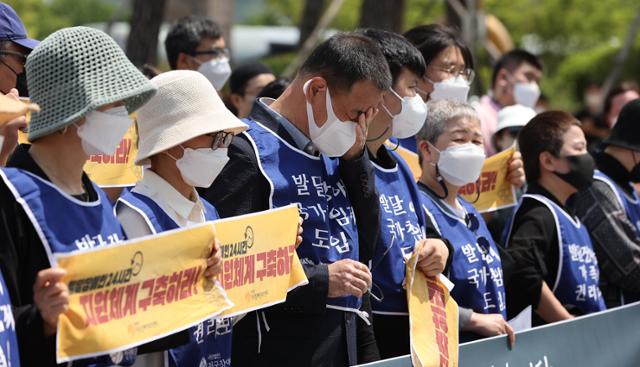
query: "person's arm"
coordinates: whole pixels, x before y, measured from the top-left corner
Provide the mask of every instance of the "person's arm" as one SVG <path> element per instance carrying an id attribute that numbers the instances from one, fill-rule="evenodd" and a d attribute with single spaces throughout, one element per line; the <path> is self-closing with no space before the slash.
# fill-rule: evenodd
<path id="1" fill-rule="evenodd" d="M 579 193 L 572 202 L 576 212 L 582 222 L 588 229 L 597 258 L 601 276 L 605 278 L 607 282 L 627 291 L 634 292 L 640 292 L 640 239 L 635 225 L 630 222 L 611 187 L 605 183 L 596 180 L 593 184 L 591 189 Z"/>
<path id="2" fill-rule="evenodd" d="M 375 337 L 375 334 L 373 328 L 373 323 L 370 322 L 368 326 L 361 317 L 356 317 L 357 321 L 357 349 L 358 364 L 368 363 L 380 360 L 380 354 Z M 368 313 L 369 317 L 369 320 L 372 321 L 372 312 L 370 300 L 370 294 L 365 294 L 363 297 L 363 302 L 360 310 Z"/>
<path id="3" fill-rule="evenodd" d="M 55 350 L 56 340 L 55 335 L 45 335 L 45 324 L 40 312 L 34 302 L 33 291 L 37 273 L 41 270 L 50 267 L 46 254 L 37 234 L 21 206 L 17 202 L 4 183 L 0 181 L 0 244 L 0 266 L 11 300 L 20 354 L 21 366 L 48 366 L 55 365 Z"/>
<path id="4" fill-rule="evenodd" d="M 557 264 L 550 264 L 549 255 L 553 248 L 557 248 L 557 235 L 555 231 L 555 223 L 549 209 L 543 206 L 538 206 L 517 215 L 505 252 L 505 265 L 503 269 L 504 274 L 505 290 L 508 295 L 507 300 L 507 307 L 510 317 L 516 315 L 522 310 L 530 305 L 535 309 L 540 302 L 540 297 L 544 281 L 549 275 L 550 267 L 557 267 Z"/>
<path id="5" fill-rule="evenodd" d="M 574 318 L 574 316 L 570 314 L 555 296 L 551 290 L 545 282 L 543 282 L 541 287 L 540 300 L 536 308 L 536 312 L 545 322 L 550 323 Z"/>
<path id="6" fill-rule="evenodd" d="M 368 152 L 365 150 L 361 156 L 349 160 L 341 159 L 339 167 L 341 179 L 344 182 L 348 197 L 354 210 L 357 225 L 359 244 L 359 253 L 360 261 L 366 264 L 372 259 L 379 236 L 380 224 L 380 207 L 378 195 L 376 191 L 375 184 L 374 169 L 368 157 Z"/>
<path id="7" fill-rule="evenodd" d="M 458 329 L 461 331 L 465 330 L 466 326 L 470 319 L 473 312 L 473 310 L 468 308 L 463 307 L 458 305 L 458 316 L 459 314 L 458 322 L 459 320 Z"/>

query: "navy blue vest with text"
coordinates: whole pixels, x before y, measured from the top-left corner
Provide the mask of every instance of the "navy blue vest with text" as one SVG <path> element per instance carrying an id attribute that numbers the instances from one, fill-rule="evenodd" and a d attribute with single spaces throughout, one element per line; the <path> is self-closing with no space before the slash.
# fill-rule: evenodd
<path id="1" fill-rule="evenodd" d="M 458 196 L 458 200 L 468 217 L 474 217 L 478 227 L 475 233 L 467 225 L 465 220 L 456 216 L 438 200 L 421 191 L 422 202 L 427 212 L 432 216 L 434 223 L 442 237 L 449 240 L 453 248 L 449 277 L 455 286 L 451 293 L 453 297 L 461 307 L 473 309 L 474 312 L 487 314 L 494 313 L 502 314 L 506 321 L 506 302 L 501 259 L 496 245 L 482 217 L 472 205 Z"/>
<path id="2" fill-rule="evenodd" d="M 375 182 L 380 204 L 380 234 L 372 262 L 373 287 L 371 300 L 373 312 L 383 314 L 397 314 L 408 315 L 406 293 L 402 286 L 405 275 L 405 256 L 409 256 L 414 250 L 415 242 L 425 238 L 425 215 L 420 203 L 418 189 L 411 171 L 401 157 L 395 151 L 387 151 L 397 162 L 394 168 L 388 169 L 380 167 L 374 163 Z"/>
<path id="3" fill-rule="evenodd" d="M 524 194 L 518 208 L 513 212 L 515 217 L 523 200 L 530 199 L 539 201 L 549 209 L 554 219 L 558 238 L 559 250 L 559 260 L 556 278 L 551 288 L 555 296 L 563 305 L 576 307 L 586 314 L 606 309 L 599 286 L 599 269 L 598 264 L 587 229 L 578 219 L 571 216 L 551 200 L 542 195 Z M 510 230 L 504 244 L 509 244 Z"/>
<path id="4" fill-rule="evenodd" d="M 629 221 L 633 225 L 636 230 L 636 234 L 640 239 L 640 199 L 634 187 L 629 184 L 632 193 L 631 197 L 609 177 L 600 171 L 595 170 L 594 179 L 600 180 L 608 185 L 616 195 L 621 206 L 622 206 Z M 621 304 L 626 304 L 635 302 L 640 300 L 640 293 L 622 292 L 621 299 Z"/>
<path id="5" fill-rule="evenodd" d="M 15 328 L 15 323 L 12 310 L 12 305 L 6 285 L 3 278 L 0 273 L 0 313 L 2 313 L 0 320 L 0 366 L 15 367 L 20 367 L 19 355 L 17 338 Z"/>
<path id="6" fill-rule="evenodd" d="M 330 264 L 342 259 L 358 260 L 358 238 L 355 220 L 355 215 L 339 173 L 339 159 L 311 155 L 290 145 L 270 130 L 256 121 L 244 120 L 251 127 L 245 132 L 254 146 L 261 170 L 271 187 L 269 202 L 272 209 L 295 203 L 299 208 L 304 221 L 303 241 L 296 251 L 302 263 L 311 265 Z M 362 300 L 349 295 L 349 297 L 327 298 L 327 307 L 348 311 L 358 311 Z"/>
<path id="7" fill-rule="evenodd" d="M 113 208 L 107 196 L 97 185 L 92 184 L 100 199 L 93 202 L 83 202 L 63 192 L 51 183 L 29 172 L 15 168 L 3 168 L 0 173 L 6 185 L 20 204 L 29 218 L 44 247 L 50 263 L 55 264 L 54 254 L 75 252 L 108 245 L 119 242 L 125 239 L 121 226 L 113 213 Z M 94 366 L 113 365 L 115 361 L 119 361 L 119 365 L 131 365 L 135 360 L 135 348 L 110 356 L 105 356 L 79 361 L 74 361 L 73 365 L 84 366 Z"/>
<path id="8" fill-rule="evenodd" d="M 212 318 L 189 329 L 190 342 L 185 345 L 170 349 L 168 353 L 169 366 L 184 367 L 197 366 L 222 366 L 227 367 L 231 365 L 232 318 Z M 178 224 L 152 199 L 144 195 L 129 190 L 118 201 L 116 206 L 125 205 L 143 215 L 147 223 L 152 226 L 150 230 L 157 233 L 179 228 Z M 202 198 L 200 199 L 204 207 L 204 216 L 206 221 L 220 219 L 215 207 Z"/>

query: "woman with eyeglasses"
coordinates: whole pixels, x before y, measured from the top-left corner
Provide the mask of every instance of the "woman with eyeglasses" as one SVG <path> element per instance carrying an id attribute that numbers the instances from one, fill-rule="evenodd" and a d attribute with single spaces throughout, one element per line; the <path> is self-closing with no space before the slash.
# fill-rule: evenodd
<path id="1" fill-rule="evenodd" d="M 527 190 L 514 214 L 505 241 L 506 251 L 512 257 L 517 271 L 510 275 L 507 271 L 510 314 L 531 305 L 535 311 L 534 324 L 541 324 L 570 319 L 576 316 L 604 310 L 605 306 L 599 286 L 599 267 L 587 229 L 571 211 L 571 200 L 574 194 L 589 188 L 593 180 L 594 162 L 587 150 L 587 143 L 578 120 L 568 113 L 557 111 L 549 111 L 537 115 L 521 130 L 518 141 L 523 157 L 528 185 Z"/>
<path id="2" fill-rule="evenodd" d="M 158 89 L 157 95 L 138 111 L 137 120 L 139 139 L 139 149 L 135 164 L 147 165 L 143 178 L 132 190 L 124 194 L 116 203 L 116 213 L 128 238 L 134 238 L 178 228 L 186 227 L 219 218 L 216 209 L 205 200 L 199 197 L 194 187 L 209 187 L 228 161 L 227 150 L 234 135 L 244 130 L 248 127 L 229 112 L 212 86 L 203 75 L 194 71 L 181 70 L 163 73 L 152 79 L 151 83 Z M 166 358 L 167 366 L 199 366 L 204 359 L 207 365 L 226 365 L 230 363 L 232 321 L 227 318 L 208 320 L 189 330 L 188 344 L 170 349 Z M 164 353 L 154 353 L 139 358 L 144 365 L 163 365 Z M 208 259 L 208 265 L 212 266 L 216 259 Z M 203 330 L 199 334 L 196 329 Z"/>
<path id="3" fill-rule="evenodd" d="M 448 240 L 454 249 L 448 276 L 455 285 L 451 294 L 461 308 L 461 330 L 460 341 L 464 342 L 488 336 L 508 334 L 510 343 L 515 342 L 513 331 L 506 321 L 506 302 L 500 254 L 482 217 L 470 203 L 458 196 L 459 189 L 465 185 L 476 181 L 479 177 L 485 157 L 479 119 L 475 110 L 467 103 L 439 99 L 428 103 L 429 114 L 424 125 L 416 137 L 422 171 L 418 184 L 424 209 L 442 237 Z M 462 317 L 463 312 L 469 316 Z"/>

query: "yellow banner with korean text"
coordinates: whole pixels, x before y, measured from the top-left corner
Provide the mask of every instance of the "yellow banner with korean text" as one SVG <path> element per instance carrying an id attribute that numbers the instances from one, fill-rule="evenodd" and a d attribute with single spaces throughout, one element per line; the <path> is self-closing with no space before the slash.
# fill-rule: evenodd
<path id="1" fill-rule="evenodd" d="M 84 170 L 94 183 L 103 188 L 110 187 L 121 187 L 134 186 L 143 176 L 143 168 L 134 164 L 137 153 L 137 131 L 135 123 L 129 128 L 112 155 L 91 155 L 84 166 Z M 20 144 L 29 144 L 27 133 L 19 131 L 18 136 L 18 140 Z M 132 120 L 135 120 L 135 114 L 130 114 Z M 28 119 L 31 115 L 27 115 Z"/>
<path id="2" fill-rule="evenodd" d="M 57 363 L 122 351 L 180 331 L 219 314 L 233 305 L 220 285 L 204 278 L 203 274 L 215 235 L 214 225 L 210 222 L 198 226 L 170 231 L 113 245 L 75 253 L 55 255 L 58 265 L 66 270 L 68 274 L 62 279 L 69 287 L 69 311 L 60 316 L 57 335 Z"/>
<path id="3" fill-rule="evenodd" d="M 410 327 L 411 360 L 414 367 L 441 367 L 458 366 L 458 306 L 449 293 L 451 287 L 444 284 L 450 282 L 444 277 L 428 278 L 417 267 L 418 257 L 415 251 L 406 264 L 406 277 L 408 286 L 407 293 Z"/>
<path id="4" fill-rule="evenodd" d="M 516 191 L 514 186 L 507 180 L 508 168 L 508 163 L 516 149 L 515 145 L 512 147 L 492 156 L 485 160 L 480 177 L 475 183 L 471 183 L 466 185 L 461 188 L 459 194 L 467 201 L 473 203 L 474 207 L 480 212 L 490 212 L 515 205 L 517 201 Z"/>
<path id="5" fill-rule="evenodd" d="M 57 256 L 58 265 L 68 270 L 64 280 L 68 285 L 70 292 L 70 310 L 61 317 L 58 329 L 57 353 L 58 363 L 124 350 L 178 332 L 214 316 L 233 316 L 272 305 L 284 301 L 289 290 L 308 282 L 295 250 L 299 212 L 295 204 L 287 207 L 236 217 L 228 218 L 185 229 L 171 231 L 85 252 Z M 223 271 L 215 283 L 204 279 L 203 273 L 214 238 L 220 242 Z"/>
<path id="6" fill-rule="evenodd" d="M 263 212 L 225 219 L 216 221 L 216 228 L 221 245 L 221 252 L 223 260 L 222 273 L 220 277 L 220 283 L 234 303 L 233 307 L 223 312 L 224 316 L 233 316 L 286 301 L 287 292 L 297 287 L 308 283 L 304 270 L 298 258 L 295 246 L 299 216 L 299 210 L 295 204 Z"/>
<path id="7" fill-rule="evenodd" d="M 515 189 L 507 179 L 508 163 L 511 157 L 516 150 L 515 144 L 514 146 L 488 158 L 485 160 L 480 177 L 477 182 L 466 185 L 461 188 L 459 194 L 466 200 L 472 203 L 477 210 L 482 213 L 487 212 L 491 212 L 496 210 L 513 206 L 517 203 L 517 198 Z M 418 180 L 421 174 L 421 168 L 419 163 L 418 154 L 399 146 L 396 151 L 407 164 L 411 170 L 416 180 Z M 397 148 L 393 143 L 387 141 L 386 145 L 391 149 Z"/>

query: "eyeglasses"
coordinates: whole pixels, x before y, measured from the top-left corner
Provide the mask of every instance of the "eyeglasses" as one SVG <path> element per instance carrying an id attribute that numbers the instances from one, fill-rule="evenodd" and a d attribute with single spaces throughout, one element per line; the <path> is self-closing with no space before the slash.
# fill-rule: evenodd
<path id="1" fill-rule="evenodd" d="M 0 55 L 12 55 L 18 57 L 23 62 L 25 62 L 27 58 L 27 54 L 23 54 L 18 52 L 7 50 L 0 50 Z"/>
<path id="2" fill-rule="evenodd" d="M 194 56 L 201 55 L 209 55 L 213 56 L 214 59 L 219 58 L 225 57 L 229 57 L 229 49 L 227 48 L 212 48 L 212 49 L 200 51 L 195 51 L 191 54 Z"/>
<path id="3" fill-rule="evenodd" d="M 210 135 L 213 139 L 212 147 L 212 150 L 215 150 L 219 148 L 228 148 L 230 145 L 233 139 L 233 134 L 234 133 L 221 131 Z"/>
<path id="4" fill-rule="evenodd" d="M 454 65 L 444 66 L 439 66 L 430 64 L 430 66 L 436 70 L 447 73 L 452 76 L 461 76 L 470 84 L 474 81 L 475 73 L 473 69 L 461 67 L 458 67 Z"/>

